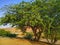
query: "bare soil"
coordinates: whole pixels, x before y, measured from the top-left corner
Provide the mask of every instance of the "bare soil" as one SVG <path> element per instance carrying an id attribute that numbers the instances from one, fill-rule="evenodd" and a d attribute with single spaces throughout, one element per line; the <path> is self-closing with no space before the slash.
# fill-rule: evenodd
<path id="1" fill-rule="evenodd" d="M 27 39 L 22 39 L 10 38 L 4 37 L 0 37 L 0 45 L 47 45 L 47 44 L 39 42 L 31 41 L 25 40 Z"/>

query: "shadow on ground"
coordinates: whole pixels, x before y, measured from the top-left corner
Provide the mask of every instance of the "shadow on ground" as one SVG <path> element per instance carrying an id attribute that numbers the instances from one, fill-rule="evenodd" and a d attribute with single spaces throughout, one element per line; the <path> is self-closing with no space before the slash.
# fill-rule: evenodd
<path id="1" fill-rule="evenodd" d="M 31 41 L 25 39 L 17 38 L 10 38 L 4 37 L 0 37 L 0 45 L 49 45 L 45 42 L 43 42 Z"/>

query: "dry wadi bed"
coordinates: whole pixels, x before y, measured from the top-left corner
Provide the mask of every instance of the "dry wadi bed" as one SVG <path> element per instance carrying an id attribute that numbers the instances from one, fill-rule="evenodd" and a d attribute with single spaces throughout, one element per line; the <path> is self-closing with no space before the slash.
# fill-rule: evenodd
<path id="1" fill-rule="evenodd" d="M 0 37 L 0 45 L 47 45 L 44 43 L 37 42 L 31 41 L 27 41 L 29 40 L 22 39 L 10 38 L 4 37 Z"/>
<path id="2" fill-rule="evenodd" d="M 0 37 L 0 45 L 48 45 L 48 44 L 41 42 L 30 41 L 25 39 L 21 39 L 11 38 L 4 37 Z M 21 37 L 21 33 L 22 34 L 20 30 L 15 28 L 2 28 L 6 30 L 6 31 L 10 31 L 11 33 L 15 33 L 19 34 L 18 37 Z M 60 44 L 60 42 L 59 40 L 57 44 Z M 31 30 L 30 29 L 30 31 L 31 31 Z M 43 41 L 44 41 L 44 40 L 43 39 Z"/>

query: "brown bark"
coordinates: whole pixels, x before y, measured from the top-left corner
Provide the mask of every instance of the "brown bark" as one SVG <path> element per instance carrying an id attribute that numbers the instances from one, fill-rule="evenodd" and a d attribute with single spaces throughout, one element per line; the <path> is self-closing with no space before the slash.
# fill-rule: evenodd
<path id="1" fill-rule="evenodd" d="M 40 27 L 34 27 L 32 28 L 35 38 L 33 38 L 37 41 L 39 41 L 39 40 L 41 36 L 42 30 L 41 31 Z"/>

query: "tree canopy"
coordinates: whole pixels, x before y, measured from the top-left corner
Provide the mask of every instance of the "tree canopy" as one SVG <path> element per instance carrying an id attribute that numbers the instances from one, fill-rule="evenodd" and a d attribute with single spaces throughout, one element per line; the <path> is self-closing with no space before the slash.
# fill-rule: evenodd
<path id="1" fill-rule="evenodd" d="M 5 16 L 1 18 L 1 19 L 0 23 L 4 25 L 8 24 L 12 24 L 10 25 L 18 27 L 21 28 L 23 28 L 25 26 L 29 26 L 33 28 L 34 29 L 33 33 L 35 31 L 36 33 L 35 28 L 39 29 L 40 28 L 43 32 L 46 31 L 48 31 L 46 32 L 50 34 L 51 30 L 60 30 L 60 0 L 36 0 L 32 2 L 24 2 L 24 1 L 18 4 L 10 6 L 8 6 L 4 8 L 6 12 L 5 11 Z M 41 33 L 41 32 L 40 31 L 40 33 Z"/>

